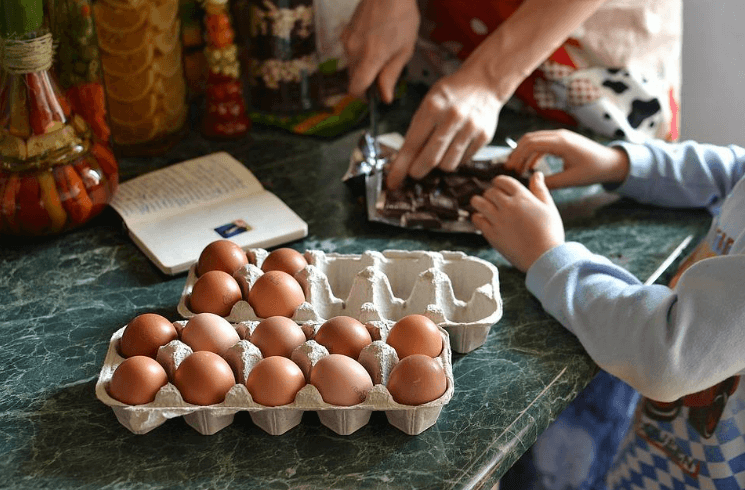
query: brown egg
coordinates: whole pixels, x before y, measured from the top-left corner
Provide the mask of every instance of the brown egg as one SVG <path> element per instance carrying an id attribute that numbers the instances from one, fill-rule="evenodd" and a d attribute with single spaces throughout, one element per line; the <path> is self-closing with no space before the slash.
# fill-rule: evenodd
<path id="1" fill-rule="evenodd" d="M 290 248 L 281 248 L 271 251 L 262 264 L 261 269 L 265 272 L 273 270 L 279 270 L 294 276 L 294 274 L 305 268 L 308 264 L 304 256 L 299 252 Z"/>
<path id="2" fill-rule="evenodd" d="M 296 310 L 305 300 L 304 292 L 298 282 L 290 275 L 281 271 L 268 271 L 261 275 L 255 282 L 249 291 L 249 302 L 258 317 L 265 318 L 276 316 L 292 317 Z"/>
<path id="3" fill-rule="evenodd" d="M 184 327 L 181 334 L 181 340 L 190 347 L 194 351 L 208 351 L 221 355 L 228 349 L 240 341 L 240 337 L 234 327 L 225 319 L 217 315 L 210 313 L 200 313 L 191 318 Z"/>
<path id="4" fill-rule="evenodd" d="M 207 312 L 216 314 L 224 317 L 229 315 L 234 305 L 242 299 L 242 293 L 239 285 L 235 278 L 229 274 L 222 271 L 213 270 L 207 272 L 198 278 L 194 284 L 190 296 L 189 306 L 192 312 L 197 313 Z"/>
<path id="5" fill-rule="evenodd" d="M 199 277 L 209 271 L 218 270 L 225 272 L 231 275 L 249 262 L 246 253 L 235 243 L 226 239 L 215 241 L 209 244 L 203 249 L 197 262 L 196 272 Z"/>
<path id="6" fill-rule="evenodd" d="M 355 360 L 359 358 L 361 350 L 372 342 L 371 336 L 365 325 L 352 317 L 344 316 L 337 316 L 326 321 L 319 329 L 314 338 L 315 341 L 327 348 L 330 353 L 335 354 L 342 354 L 351 357 Z"/>
<path id="7" fill-rule="evenodd" d="M 306 384 L 305 378 L 300 368 L 288 358 L 280 356 L 270 356 L 259 361 L 251 370 L 246 381 L 246 386 L 254 401 L 265 406 L 280 406 L 289 404 L 293 402 L 297 394 Z"/>
<path id="8" fill-rule="evenodd" d="M 279 356 L 290 358 L 293 350 L 307 340 L 301 327 L 289 318 L 281 316 L 274 316 L 263 320 L 256 326 L 250 337 L 250 342 L 258 347 L 264 357 Z"/>
<path id="9" fill-rule="evenodd" d="M 124 360 L 115 370 L 108 385 L 108 392 L 112 397 L 121 402 L 130 405 L 139 405 L 152 402 L 160 388 L 168 383 L 168 378 L 165 370 L 157 361 L 150 357 L 139 355 L 135 355 Z"/>
<path id="10" fill-rule="evenodd" d="M 445 393 L 447 386 L 445 371 L 437 359 L 423 354 L 412 354 L 399 361 L 391 371 L 387 385 L 389 391 L 396 402 L 406 405 L 420 405 L 434 400 L 440 397 Z"/>
<path id="11" fill-rule="evenodd" d="M 386 340 L 386 342 L 396 350 L 399 360 L 413 354 L 423 354 L 432 357 L 437 357 L 441 353 L 443 346 L 443 342 L 442 337 L 438 328 L 434 322 L 425 316 L 416 314 L 412 314 L 404 317 L 397 321 L 391 329 Z"/>
<path id="12" fill-rule="evenodd" d="M 189 355 L 181 362 L 174 375 L 174 384 L 180 392 L 186 402 L 197 405 L 210 405 L 220 403 L 224 400 L 227 393 L 236 383 L 233 372 L 229 364 L 221 357 L 213 352 L 205 351 L 198 351 Z"/>
<path id="13" fill-rule="evenodd" d="M 310 381 L 319 391 L 323 400 L 327 403 L 340 406 L 352 406 L 363 402 L 373 385 L 370 375 L 360 363 L 348 356 L 340 354 L 330 354 L 317 361 L 311 370 Z"/>
<path id="14" fill-rule="evenodd" d="M 120 341 L 119 347 L 121 355 L 125 357 L 130 357 L 138 355 L 147 356 L 153 358 L 157 357 L 158 348 L 179 337 L 176 329 L 172 322 L 160 315 L 152 313 L 146 313 L 137 316 L 131 320 L 125 328 Z"/>

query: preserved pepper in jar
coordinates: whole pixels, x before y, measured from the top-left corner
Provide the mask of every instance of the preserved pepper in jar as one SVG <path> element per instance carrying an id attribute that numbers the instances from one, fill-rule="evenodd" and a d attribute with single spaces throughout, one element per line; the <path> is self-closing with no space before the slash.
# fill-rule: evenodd
<path id="1" fill-rule="evenodd" d="M 234 41 L 235 35 L 226 0 L 204 0 L 205 15 L 204 22 L 206 26 L 206 42 L 205 53 L 209 70 L 206 86 L 206 106 L 202 118 L 202 132 L 206 137 L 218 139 L 238 138 L 244 136 L 250 128 L 251 122 L 247 115 L 240 73 L 240 62 L 238 56 L 238 48 Z"/>
<path id="2" fill-rule="evenodd" d="M 113 154 L 103 140 L 94 135 L 94 129 L 81 115 L 76 113 L 50 73 L 53 62 L 53 39 L 44 22 L 42 0 L 3 0 L 0 6 L 0 235 L 44 235 L 58 233 L 83 224 L 101 212 L 111 200 L 118 181 L 118 166 Z"/>
<path id="3" fill-rule="evenodd" d="M 179 0 L 95 0 L 93 10 L 101 62 L 103 70 L 113 141 L 120 155 L 141 156 L 161 154 L 171 148 L 183 135 L 188 112 L 186 84 L 182 60 L 182 45 L 179 15 Z"/>
<path id="4" fill-rule="evenodd" d="M 260 111 L 281 115 L 293 115 L 318 109 L 320 105 L 320 79 L 318 57 L 316 49 L 313 0 L 249 0 L 250 8 L 250 30 L 249 51 L 250 62 L 248 78 L 251 89 L 250 97 L 252 109 Z"/>

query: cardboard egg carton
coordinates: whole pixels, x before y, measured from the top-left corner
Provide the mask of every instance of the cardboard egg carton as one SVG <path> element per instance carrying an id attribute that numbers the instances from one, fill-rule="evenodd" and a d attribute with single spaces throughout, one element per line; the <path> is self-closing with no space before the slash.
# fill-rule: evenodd
<path id="1" fill-rule="evenodd" d="M 271 435 L 280 435 L 298 425 L 305 411 L 315 411 L 323 425 L 340 435 L 349 435 L 367 424 L 373 411 L 384 411 L 389 423 L 407 434 L 416 435 L 434 425 L 443 407 L 452 398 L 454 387 L 450 345 L 447 331 L 439 329 L 443 342 L 443 349 L 437 359 L 444 369 L 447 382 L 446 391 L 441 397 L 425 404 L 414 406 L 396 403 L 386 386 L 389 374 L 398 361 L 395 350 L 384 341 L 394 322 L 386 321 L 371 322 L 366 324 L 373 340 L 361 353 L 358 360 L 370 374 L 374 385 L 363 402 L 353 406 L 337 406 L 325 403 L 316 387 L 308 383 L 298 393 L 293 403 L 278 407 L 267 407 L 254 402 L 245 384 L 249 372 L 262 358 L 261 351 L 250 342 L 251 334 L 259 321 L 249 321 L 234 325 L 241 339 L 223 355 L 233 369 L 237 383 L 229 390 L 223 403 L 206 406 L 193 405 L 184 400 L 175 385 L 170 382 L 161 388 L 152 402 L 142 405 L 125 405 L 109 395 L 107 388 L 115 369 L 124 359 L 119 352 L 118 345 L 126 326 L 112 334 L 107 354 L 96 385 L 96 394 L 99 400 L 112 408 L 119 422 L 133 433 L 142 434 L 149 432 L 172 418 L 183 417 L 186 423 L 203 435 L 211 435 L 231 424 L 237 412 L 247 411 L 255 424 Z M 310 321 L 302 325 L 307 341 L 293 351 L 292 358 L 300 367 L 308 382 L 311 369 L 319 359 L 329 354 L 327 350 L 313 339 L 321 323 Z M 172 380 L 175 369 L 192 352 L 190 347 L 179 340 L 174 340 L 159 349 L 157 359 Z M 180 332 L 186 321 L 174 322 Z"/>
<path id="2" fill-rule="evenodd" d="M 364 323 L 376 321 L 395 321 L 409 314 L 424 314 L 449 333 L 452 350 L 459 353 L 470 352 L 484 343 L 490 329 L 503 315 L 497 267 L 487 261 L 455 251 L 403 251 L 399 250 L 369 251 L 359 254 L 326 253 L 318 250 L 307 250 L 304 255 L 309 265 L 295 275 L 305 292 L 306 300 L 296 311 L 292 318 L 297 322 L 318 321 L 341 315 L 353 317 Z M 268 253 L 265 249 L 249 249 L 247 253 L 250 263 L 234 274 L 241 287 L 244 299 L 235 304 L 226 320 L 234 323 L 260 319 L 246 300 L 248 290 L 262 273 L 261 266 Z M 189 309 L 189 296 L 197 278 L 194 265 L 189 272 L 178 307 L 178 313 L 187 319 L 196 314 Z"/>

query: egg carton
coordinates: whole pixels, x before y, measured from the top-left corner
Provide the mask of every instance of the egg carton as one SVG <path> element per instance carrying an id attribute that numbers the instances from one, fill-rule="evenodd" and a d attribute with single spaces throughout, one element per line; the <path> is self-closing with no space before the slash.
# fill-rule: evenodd
<path id="1" fill-rule="evenodd" d="M 492 325 L 502 318 L 502 302 L 499 286 L 498 268 L 487 261 L 456 251 L 403 251 L 399 250 L 367 251 L 361 254 L 326 253 L 318 250 L 308 250 L 303 254 L 309 265 L 294 275 L 305 291 L 306 301 L 298 307 L 292 318 L 298 323 L 323 320 L 342 315 L 352 317 L 364 323 L 387 320 L 395 321 L 409 314 L 424 314 L 449 333 L 452 350 L 459 353 L 470 352 L 483 344 Z M 265 249 L 248 249 L 249 263 L 234 274 L 246 299 L 248 290 L 263 272 L 260 268 L 268 253 Z M 178 307 L 179 314 L 186 319 L 195 315 L 189 308 L 189 296 L 197 278 L 194 265 L 189 272 Z M 226 320 L 236 322 L 260 319 L 247 301 L 242 300 L 235 304 Z"/>
<path id="2" fill-rule="evenodd" d="M 299 424 L 305 411 L 315 411 L 323 425 L 340 435 L 350 435 L 368 423 L 373 411 L 384 411 L 389 423 L 409 435 L 416 435 L 434 425 L 443 407 L 452 398 L 454 387 L 450 346 L 447 332 L 439 327 L 444 347 L 437 359 L 444 369 L 448 386 L 442 396 L 425 404 L 414 406 L 397 403 L 386 387 L 389 375 L 398 360 L 395 350 L 384 342 L 393 323 L 385 320 L 365 324 L 374 341 L 361 352 L 358 360 L 370 374 L 374 385 L 363 402 L 353 406 L 337 406 L 325 403 L 316 387 L 308 383 L 299 391 L 293 403 L 278 407 L 267 407 L 254 402 L 245 384 L 249 372 L 262 358 L 261 352 L 249 339 L 259 321 L 248 321 L 233 325 L 239 333 L 240 341 L 230 348 L 224 356 L 233 369 L 237 382 L 229 391 L 222 403 L 206 406 L 193 405 L 185 401 L 176 387 L 170 382 L 161 388 L 152 402 L 141 405 L 126 405 L 110 396 L 107 387 L 116 368 L 125 358 L 119 353 L 118 345 L 126 326 L 113 333 L 96 386 L 96 397 L 112 408 L 119 422 L 136 435 L 147 433 L 172 418 L 183 417 L 186 423 L 203 435 L 214 434 L 232 423 L 237 412 L 247 411 L 253 423 L 271 435 L 281 435 Z M 313 339 L 322 323 L 310 321 L 301 325 L 307 340 L 293 351 L 292 358 L 303 372 L 308 382 L 312 366 L 329 352 Z M 176 367 L 192 352 L 191 348 L 179 340 L 174 340 L 159 349 L 157 360 L 165 369 L 171 380 Z M 187 321 L 178 321 L 173 324 L 181 331 Z"/>

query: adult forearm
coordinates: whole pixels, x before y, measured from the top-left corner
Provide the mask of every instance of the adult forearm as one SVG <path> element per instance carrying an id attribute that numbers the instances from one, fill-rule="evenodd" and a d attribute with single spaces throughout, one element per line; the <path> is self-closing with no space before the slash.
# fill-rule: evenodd
<path id="1" fill-rule="evenodd" d="M 568 38 L 571 34 L 607 0 L 525 0 L 515 12 L 481 43 L 464 64 L 464 69 L 482 70 L 495 89 L 500 101 L 505 102 L 525 79 Z"/>

